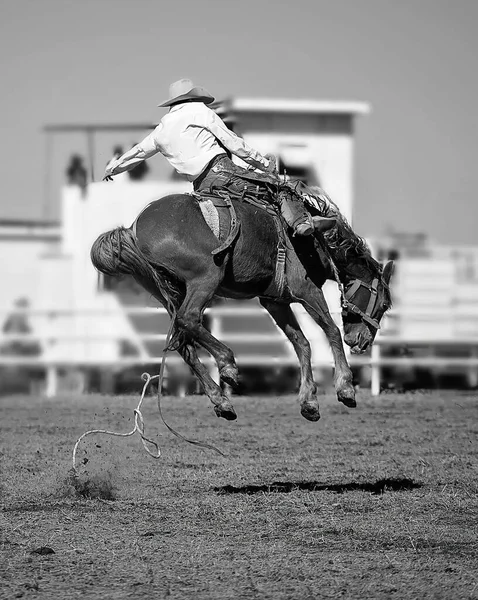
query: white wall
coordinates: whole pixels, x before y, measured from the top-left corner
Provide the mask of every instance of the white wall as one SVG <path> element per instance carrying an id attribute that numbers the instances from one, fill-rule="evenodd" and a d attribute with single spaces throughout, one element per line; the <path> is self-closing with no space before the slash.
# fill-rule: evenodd
<path id="1" fill-rule="evenodd" d="M 56 242 L 33 238 L 14 238 L 0 239 L 0 308 L 11 308 L 15 299 L 23 296 L 28 298 L 32 305 L 36 305 L 36 299 L 39 282 L 41 257 L 50 252 L 56 247 Z"/>
<path id="2" fill-rule="evenodd" d="M 75 187 L 65 187 L 62 196 L 63 218 L 63 252 L 73 256 L 74 294 L 79 306 L 90 307 L 95 300 L 97 285 L 97 274 L 90 260 L 90 252 L 92 244 L 101 233 L 119 226 L 129 227 L 143 208 L 156 199 L 171 193 L 178 193 L 191 190 L 191 185 L 185 182 L 163 182 L 157 181 L 136 183 L 123 180 L 117 181 L 96 183 L 89 186 L 87 195 L 84 199 Z"/>
<path id="3" fill-rule="evenodd" d="M 244 133 L 244 138 L 248 144 L 263 153 L 271 153 L 275 155 L 280 155 L 281 151 L 290 147 L 303 146 L 300 153 L 308 158 L 304 166 L 312 168 L 317 174 L 322 186 L 350 222 L 353 217 L 353 137 L 343 134 L 319 134 L 297 135 L 278 132 L 258 133 Z"/>

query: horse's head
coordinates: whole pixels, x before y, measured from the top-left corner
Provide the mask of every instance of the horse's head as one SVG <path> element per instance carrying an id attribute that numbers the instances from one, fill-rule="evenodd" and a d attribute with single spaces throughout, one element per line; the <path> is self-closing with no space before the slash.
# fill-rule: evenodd
<path id="1" fill-rule="evenodd" d="M 383 316 L 392 304 L 389 285 L 393 270 L 393 261 L 388 262 L 383 269 L 377 262 L 371 260 L 354 262 L 348 265 L 347 272 L 343 282 L 344 292 L 342 315 L 344 330 L 344 340 L 353 353 L 363 353 L 373 342 Z"/>

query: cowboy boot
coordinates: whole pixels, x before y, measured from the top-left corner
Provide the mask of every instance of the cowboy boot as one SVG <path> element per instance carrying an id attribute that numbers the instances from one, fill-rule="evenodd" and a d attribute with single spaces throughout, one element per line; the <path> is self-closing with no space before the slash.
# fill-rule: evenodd
<path id="1" fill-rule="evenodd" d="M 293 235 L 304 236 L 308 236 L 314 234 L 314 226 L 313 221 L 309 214 L 307 215 L 299 222 L 294 223 L 293 228 Z"/>
<path id="2" fill-rule="evenodd" d="M 322 233 L 332 228 L 336 225 L 336 219 L 319 216 L 312 216 L 308 214 L 305 218 L 292 226 L 294 230 L 293 235 L 307 236 L 317 232 Z"/>
<path id="3" fill-rule="evenodd" d="M 314 231 L 319 232 L 324 232 L 332 228 L 336 225 L 336 218 L 331 218 L 319 216 L 312 216 L 312 220 L 314 227 Z"/>
<path id="4" fill-rule="evenodd" d="M 314 234 L 314 226 L 311 215 L 307 211 L 300 196 L 294 194 L 291 190 L 285 189 L 279 193 L 280 210 L 283 217 L 287 224 L 292 228 L 294 236 L 308 236 Z"/>

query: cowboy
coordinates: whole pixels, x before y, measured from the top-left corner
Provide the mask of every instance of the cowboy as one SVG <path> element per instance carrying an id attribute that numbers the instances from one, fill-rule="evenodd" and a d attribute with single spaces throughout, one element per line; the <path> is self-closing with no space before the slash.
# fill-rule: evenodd
<path id="1" fill-rule="evenodd" d="M 153 132 L 148 135 L 144 140 L 118 158 L 114 158 L 107 164 L 104 180 L 110 180 L 114 176 L 131 169 L 159 152 L 165 157 L 177 172 L 184 175 L 192 182 L 194 190 L 198 192 L 227 185 L 231 191 L 241 193 L 246 182 L 252 183 L 254 187 L 267 188 L 267 184 L 277 184 L 277 175 L 274 157 L 263 156 L 245 143 L 243 139 L 232 132 L 218 115 L 208 107 L 215 99 L 206 89 L 196 86 L 188 79 L 182 79 L 170 85 L 168 100 L 158 106 L 171 108 Z M 283 217 L 295 235 L 311 235 L 314 231 L 315 220 L 307 211 L 298 195 L 281 193 L 278 199 Z M 230 153 L 235 155 L 250 165 L 249 169 L 238 166 L 230 158 Z"/>

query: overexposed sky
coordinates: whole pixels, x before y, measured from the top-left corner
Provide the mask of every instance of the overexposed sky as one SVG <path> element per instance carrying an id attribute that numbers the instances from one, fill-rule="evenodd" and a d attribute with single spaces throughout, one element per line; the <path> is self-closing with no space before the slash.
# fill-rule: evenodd
<path id="1" fill-rule="evenodd" d="M 476 64 L 478 57 L 478 0 L 298 0 L 283 2 L 268 0 L 0 0 L 0 132 L 0 177 L 1 185 L 0 218 L 35 218 L 43 215 L 44 151 L 41 126 L 50 122 L 158 121 L 165 112 L 155 106 L 166 97 L 169 82 L 186 76 L 209 89 L 218 98 L 234 95 L 324 99 L 354 99 L 370 102 L 373 113 L 357 121 L 357 139 L 355 228 L 363 235 L 378 233 L 388 227 L 408 231 L 425 230 L 441 242 L 478 244 L 478 114 L 478 81 Z"/>

